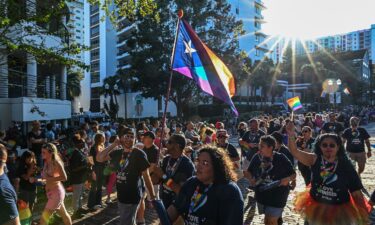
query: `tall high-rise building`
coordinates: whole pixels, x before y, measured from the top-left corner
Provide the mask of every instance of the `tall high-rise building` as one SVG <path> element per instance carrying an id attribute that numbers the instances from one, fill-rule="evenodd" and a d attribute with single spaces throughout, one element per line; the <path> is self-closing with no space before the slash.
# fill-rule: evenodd
<path id="1" fill-rule="evenodd" d="M 87 31 L 86 27 L 85 20 L 89 19 L 85 13 L 84 4 L 85 0 L 74 0 L 72 1 L 67 1 L 67 5 L 69 9 L 70 14 L 69 21 L 67 25 L 70 35 L 70 43 L 78 44 L 82 46 L 88 46 L 88 41 L 85 39 L 88 38 L 85 34 Z M 81 82 L 81 95 L 73 99 L 72 104 L 73 113 L 76 113 L 80 111 L 80 109 L 88 111 L 89 109 L 89 104 L 85 102 L 89 101 L 89 96 L 82 94 L 88 92 L 89 88 L 86 84 L 89 78 L 89 73 L 86 71 L 77 67 L 70 69 L 73 71 L 82 72 L 84 76 Z M 83 51 L 79 54 L 71 56 L 72 58 L 88 65 L 89 65 L 89 61 L 86 59 L 88 56 L 86 52 Z"/>
<path id="2" fill-rule="evenodd" d="M 125 18 L 119 17 L 115 27 L 110 19 L 98 5 L 91 5 L 85 1 L 85 11 L 89 16 L 86 23 L 88 22 L 86 36 L 89 41 L 88 45 L 90 48 L 88 59 L 90 65 L 89 80 L 86 80 L 83 85 L 90 87 L 90 90 L 86 90 L 85 96 L 91 96 L 89 98 L 85 97 L 85 104 L 89 103 L 89 110 L 93 112 L 98 112 L 104 107 L 104 102 L 109 100 L 102 95 L 101 91 L 104 85 L 104 79 L 117 74 L 118 70 L 125 69 L 130 67 L 131 58 L 127 44 L 127 40 L 131 37 L 132 32 L 135 28 L 135 24 L 131 23 Z M 118 90 L 122 93 L 116 97 L 119 107 L 118 116 L 125 118 L 152 117 L 158 117 L 162 111 L 164 103 L 162 99 L 158 101 L 148 98 L 142 98 L 139 92 L 132 92 L 129 88 L 130 85 L 125 84 L 125 89 Z M 176 115 L 176 109 L 174 104 L 170 104 L 169 111 L 172 115 Z M 110 11 L 116 10 L 116 6 L 112 5 Z M 88 109 L 84 107 L 84 112 Z M 110 88 L 117 88 L 115 87 L 107 87 Z"/>
<path id="3" fill-rule="evenodd" d="M 70 35 L 70 42 L 75 43 L 82 45 L 84 45 L 85 32 L 84 19 L 84 0 L 76 0 L 72 1 L 68 1 L 67 4 L 68 8 L 69 6 L 70 16 L 69 21 L 67 25 Z M 84 60 L 84 51 L 80 54 L 72 57 L 83 62 Z"/>
<path id="4" fill-rule="evenodd" d="M 368 29 L 360 30 L 347 33 L 321 37 L 312 40 L 302 41 L 304 42 L 298 41 L 295 42 L 295 51 L 296 55 L 302 55 L 308 53 L 313 53 L 318 51 L 337 52 L 343 52 L 361 50 L 366 49 L 368 52 L 370 60 L 375 60 L 375 23 Z M 273 49 L 271 49 L 272 52 L 271 57 L 275 62 L 282 61 L 282 56 L 284 52 L 285 40 L 277 41 L 277 37 L 273 40 L 277 43 Z"/>
<path id="5" fill-rule="evenodd" d="M 101 10 L 98 4 L 91 5 L 86 2 L 89 16 L 88 23 L 88 31 L 86 35 L 89 37 L 89 41 L 90 53 L 89 57 L 90 71 L 90 78 L 89 82 L 90 90 L 90 111 L 99 112 L 102 107 L 103 109 L 103 100 L 101 100 L 101 89 L 103 85 L 103 80 L 108 76 L 112 76 L 116 74 L 116 66 L 117 62 L 115 57 L 117 53 L 116 44 L 116 31 L 109 18 L 105 16 L 105 11 Z M 115 10 L 114 6 L 112 6 L 110 10 Z"/>
<path id="6" fill-rule="evenodd" d="M 231 5 L 232 12 L 235 16 L 237 20 L 241 20 L 243 23 L 243 27 L 245 34 L 239 37 L 240 49 L 246 52 L 253 63 L 256 61 L 261 60 L 268 54 L 269 50 L 269 44 L 267 40 L 267 35 L 262 32 L 262 25 L 265 21 L 262 12 L 266 8 L 264 4 L 261 0 L 228 0 Z"/>

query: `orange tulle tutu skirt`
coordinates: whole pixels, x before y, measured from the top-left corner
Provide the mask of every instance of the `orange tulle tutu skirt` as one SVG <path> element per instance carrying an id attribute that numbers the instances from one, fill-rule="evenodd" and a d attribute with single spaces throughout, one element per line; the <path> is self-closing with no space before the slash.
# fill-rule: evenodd
<path id="1" fill-rule="evenodd" d="M 310 187 L 304 191 L 298 194 L 297 195 L 294 201 L 295 210 L 303 216 L 309 223 L 309 225 L 368 225 L 368 217 L 370 209 L 369 204 L 365 210 L 363 207 L 358 207 L 352 197 L 351 197 L 349 202 L 338 205 L 331 205 L 318 202 L 311 197 L 310 192 Z"/>

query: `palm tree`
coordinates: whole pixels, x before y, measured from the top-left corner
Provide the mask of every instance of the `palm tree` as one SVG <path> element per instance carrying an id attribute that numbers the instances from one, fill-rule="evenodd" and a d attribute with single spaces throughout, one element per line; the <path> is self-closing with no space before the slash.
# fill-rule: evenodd
<path id="1" fill-rule="evenodd" d="M 68 73 L 67 78 L 67 96 L 68 100 L 73 100 L 75 97 L 79 97 L 81 94 L 81 87 L 80 83 L 83 78 L 83 74 L 84 73 L 76 71 L 78 72 L 74 72 Z"/>
<path id="2" fill-rule="evenodd" d="M 77 112 L 78 110 L 77 108 L 75 111 L 76 102 L 76 98 L 80 96 L 82 91 L 81 90 L 81 85 L 80 83 L 83 78 L 84 77 L 82 72 L 81 71 L 77 71 L 73 72 L 69 71 L 67 77 L 67 82 L 66 86 L 67 90 L 67 99 L 71 101 L 72 103 L 72 112 Z"/>

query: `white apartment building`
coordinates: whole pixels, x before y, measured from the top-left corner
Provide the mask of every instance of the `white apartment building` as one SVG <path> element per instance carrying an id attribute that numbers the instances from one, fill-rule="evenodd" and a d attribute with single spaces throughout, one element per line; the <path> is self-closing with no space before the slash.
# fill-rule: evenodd
<path id="1" fill-rule="evenodd" d="M 38 120 L 55 122 L 58 121 L 67 127 L 67 119 L 71 118 L 71 102 L 66 100 L 66 92 L 67 70 L 66 66 L 59 64 L 47 65 L 37 61 L 35 56 L 27 52 L 19 51 L 10 53 L 7 49 L 3 48 L 0 51 L 0 109 L 1 113 L 0 122 L 0 129 L 4 129 L 8 128 L 12 121 L 22 122 L 24 131 L 27 131 L 27 123 L 34 120 Z M 51 32 L 66 31 L 69 10 L 65 7 L 66 13 L 60 18 L 53 18 L 54 20 L 49 23 L 27 23 L 20 19 L 21 22 L 12 26 L 7 34 L 13 40 L 15 44 L 29 43 L 34 43 L 37 45 L 44 43 L 45 47 L 55 49 L 62 47 L 69 42 L 69 37 L 63 35 L 55 36 L 44 34 L 37 35 L 30 33 L 26 27 L 30 26 L 47 30 Z M 43 6 L 44 1 L 40 0 L 28 0 L 26 1 L 17 1 L 17 8 L 8 9 L 15 13 L 16 10 L 18 18 L 27 18 L 39 13 L 39 9 Z"/>
<path id="2" fill-rule="evenodd" d="M 370 60 L 375 60 L 375 23 L 368 29 L 355 31 L 343 34 L 328 36 L 317 38 L 313 40 L 308 40 L 303 42 L 299 41 L 296 41 L 295 49 L 296 55 L 300 55 L 308 53 L 313 53 L 319 51 L 325 50 L 329 52 L 341 52 L 361 50 L 366 49 L 368 52 Z M 275 48 L 271 49 L 272 51 L 271 57 L 275 62 L 282 61 L 282 57 L 284 49 L 283 47 L 285 44 L 285 39 L 276 44 Z M 275 37 L 274 41 L 278 40 Z"/>
<path id="3" fill-rule="evenodd" d="M 91 5 L 85 0 L 85 7 L 86 22 L 85 26 L 86 30 L 85 35 L 90 47 L 89 55 L 86 59 L 89 63 L 91 68 L 89 74 L 90 79 L 84 80 L 82 86 L 89 87 L 89 90 L 84 89 L 80 101 L 81 106 L 85 105 L 84 111 L 100 112 L 104 105 L 105 100 L 109 104 L 109 98 L 105 99 L 101 92 L 104 84 L 103 81 L 107 77 L 116 75 L 117 71 L 121 69 L 129 68 L 131 57 L 128 52 L 127 40 L 131 37 L 131 32 L 135 29 L 135 25 L 124 18 L 119 18 L 117 22 L 117 26 L 114 26 L 103 10 L 100 9 L 98 5 Z M 163 111 L 164 103 L 163 98 L 158 101 L 151 98 L 145 98 L 141 97 L 139 92 L 133 92 L 128 88 L 125 90 L 119 90 L 123 93 L 117 96 L 119 107 L 118 117 L 127 118 L 159 117 Z M 169 103 L 168 111 L 171 116 L 175 116 L 177 111 L 174 103 Z M 115 10 L 114 6 L 109 10 Z"/>
<path id="4" fill-rule="evenodd" d="M 87 11 L 85 11 L 85 0 L 75 0 L 69 1 L 67 3 L 70 13 L 70 18 L 67 26 L 69 30 L 70 36 L 70 42 L 78 44 L 82 46 L 89 46 L 89 37 L 86 35 L 87 29 L 84 29 L 90 25 L 84 23 L 89 20 L 89 16 Z M 90 103 L 90 87 L 84 84 L 89 83 L 90 75 L 88 71 L 83 70 L 79 68 L 72 68 L 72 71 L 78 70 L 84 74 L 84 78 L 81 82 L 81 90 L 82 92 L 80 96 L 76 98 L 72 101 L 72 106 L 73 113 L 77 113 L 81 110 L 88 111 L 90 107 L 89 101 Z M 81 53 L 77 55 L 71 56 L 73 59 L 78 60 L 88 65 L 90 64 L 89 57 L 89 52 L 82 51 Z"/>
<path id="5" fill-rule="evenodd" d="M 75 43 L 82 45 L 86 44 L 85 43 L 84 37 L 85 38 L 84 11 L 84 0 L 74 0 L 72 1 L 68 1 L 67 4 L 69 8 L 70 14 L 70 18 L 68 23 L 67 26 L 69 30 L 70 36 L 70 42 Z M 82 61 L 84 61 L 84 53 L 83 51 L 80 55 L 71 56 L 75 59 Z"/>
<path id="6" fill-rule="evenodd" d="M 262 25 L 265 21 L 262 12 L 266 8 L 264 4 L 261 0 L 231 0 L 227 1 L 231 4 L 231 9 L 237 20 L 241 20 L 243 23 L 243 27 L 245 34 L 239 37 L 240 49 L 246 52 L 253 63 L 256 61 L 262 60 L 269 52 L 269 45 L 266 34 L 262 32 Z"/>

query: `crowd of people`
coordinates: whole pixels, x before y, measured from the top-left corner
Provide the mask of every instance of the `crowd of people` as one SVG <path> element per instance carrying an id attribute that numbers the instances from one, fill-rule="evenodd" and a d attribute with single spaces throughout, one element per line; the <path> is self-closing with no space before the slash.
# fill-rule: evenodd
<path id="1" fill-rule="evenodd" d="M 14 141 L 8 135 L 12 132 L 0 132 L 0 207 L 0 224 L 20 224 L 19 211 L 20 202 L 26 204 L 32 215 L 41 214 L 39 224 L 48 224 L 52 214 L 57 213 L 65 224 L 72 224 L 72 219 L 80 218 L 90 211 L 95 211 L 112 203 L 111 195 L 116 188 L 116 198 L 121 225 L 145 224 L 145 207 L 152 207 L 152 202 L 158 199 L 162 201 L 171 223 L 193 225 L 210 224 L 235 225 L 244 224 L 244 205 L 243 190 L 254 191 L 259 214 L 264 214 L 264 225 L 283 224 L 282 215 L 290 193 L 296 186 L 297 173 L 301 173 L 306 189 L 293 200 L 295 209 L 305 220 L 305 224 L 315 225 L 334 224 L 340 225 L 359 224 L 368 224 L 371 208 L 375 201 L 375 193 L 368 201 L 363 194 L 364 188 L 360 177 L 365 169 L 366 161 L 371 156 L 370 136 L 365 128 L 360 126 L 360 118 L 347 111 L 344 118 L 338 118 L 336 113 L 309 113 L 287 116 L 261 115 L 248 121 L 243 121 L 234 129 L 219 121 L 214 123 L 171 120 L 165 126 L 159 121 L 143 121 L 136 124 L 120 124 L 116 123 L 100 124 L 96 121 L 85 123 L 63 136 L 53 130 L 53 126 L 48 123 L 43 131 L 39 121 L 34 121 L 26 139 L 28 150 L 21 153 L 16 150 Z M 47 196 L 43 212 L 35 212 L 35 204 L 40 200 L 36 197 L 41 193 Z M 64 201 L 67 191 L 73 192 L 71 201 Z M 68 213 L 66 205 L 72 206 L 73 214 Z"/>

